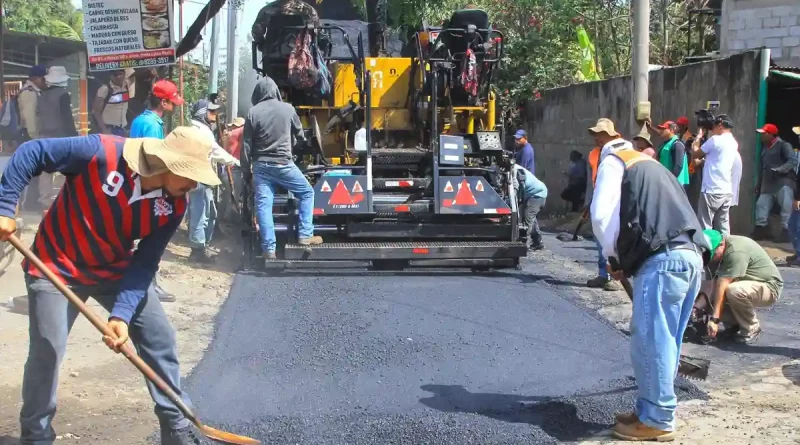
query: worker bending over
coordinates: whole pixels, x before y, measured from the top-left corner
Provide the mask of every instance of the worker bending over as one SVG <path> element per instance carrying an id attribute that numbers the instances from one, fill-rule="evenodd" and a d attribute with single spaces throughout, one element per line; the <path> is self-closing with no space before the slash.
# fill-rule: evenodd
<path id="1" fill-rule="evenodd" d="M 527 229 L 526 245 L 529 250 L 540 250 L 544 248 L 537 218 L 538 214 L 545 204 L 548 191 L 546 185 L 542 182 L 532 173 L 526 169 L 514 163 L 513 168 L 516 180 L 514 184 L 519 192 L 520 200 L 522 204 L 522 212 Z"/>
<path id="2" fill-rule="evenodd" d="M 705 233 L 710 242 L 712 253 L 710 268 L 715 278 L 715 285 L 711 299 L 714 309 L 714 314 L 708 325 L 708 336 L 713 337 L 733 338 L 738 344 L 753 344 L 763 332 L 755 312 L 755 308 L 772 306 L 780 297 L 783 289 L 783 279 L 778 269 L 765 250 L 753 240 L 744 236 L 724 235 L 714 230 L 706 230 Z M 724 323 L 726 328 L 722 333 L 718 333 L 720 320 Z"/>
<path id="3" fill-rule="evenodd" d="M 250 110 L 245 121 L 242 155 L 242 171 L 246 183 L 254 183 L 256 214 L 264 257 L 268 260 L 276 257 L 276 241 L 272 211 L 275 191 L 278 187 L 288 190 L 299 200 L 299 215 L 298 240 L 299 244 L 308 246 L 322 244 L 322 238 L 314 235 L 313 217 L 314 190 L 298 167 L 293 162 L 292 148 L 295 143 L 305 140 L 300 120 L 292 105 L 282 101 L 277 85 L 270 77 L 263 77 L 256 85 L 251 98 L 253 106 Z"/>
<path id="4" fill-rule="evenodd" d="M 193 128 L 179 127 L 164 139 L 126 139 L 110 135 L 36 140 L 21 145 L 11 159 L 0 181 L 0 240 L 6 240 L 16 229 L 14 214 L 21 192 L 33 178 L 43 173 L 62 173 L 66 178 L 65 184 L 41 223 L 31 249 L 54 274 L 84 300 L 92 297 L 110 313 L 108 326 L 118 339 L 103 338 L 107 345 L 118 353 L 130 336 L 138 353 L 190 407 L 192 403 L 182 389 L 175 333 L 151 285 L 168 242 L 182 221 L 186 208 L 186 194 L 199 183 L 218 184 L 219 180 L 208 161 L 211 145 Z M 59 368 L 65 353 L 69 332 L 79 312 L 36 267 L 23 261 L 29 302 L 30 343 L 23 381 L 20 421 L 22 444 L 51 445 L 57 438 L 51 423 L 55 415 Z M 161 445 L 187 445 L 200 443 L 181 411 L 152 384 L 148 382 L 161 430 Z"/>
<path id="5" fill-rule="evenodd" d="M 631 357 L 638 388 L 638 396 L 633 413 L 619 415 L 612 434 L 619 439 L 631 441 L 651 440 L 668 441 L 675 437 L 675 412 L 677 401 L 674 391 L 674 382 L 679 362 L 682 338 L 691 314 L 693 304 L 700 288 L 704 254 L 709 248 L 699 223 L 682 188 L 673 174 L 652 158 L 634 150 L 627 141 L 617 138 L 603 144 L 599 171 L 591 208 L 591 216 L 594 233 L 599 239 L 611 265 L 617 257 L 619 270 L 610 271 L 617 278 L 633 276 L 633 312 L 631 322 Z M 611 122 L 602 120 L 589 132 L 596 133 Z"/>

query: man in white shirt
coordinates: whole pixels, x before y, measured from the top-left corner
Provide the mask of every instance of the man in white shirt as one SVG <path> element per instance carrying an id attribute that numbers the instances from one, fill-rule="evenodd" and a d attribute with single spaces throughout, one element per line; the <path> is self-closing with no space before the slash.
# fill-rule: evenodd
<path id="1" fill-rule="evenodd" d="M 653 158 L 634 150 L 631 143 L 618 136 L 610 120 L 602 119 L 589 131 L 602 148 L 599 169 L 591 206 L 592 228 L 609 261 L 609 271 L 614 278 L 621 280 L 633 277 L 633 310 L 630 327 L 631 335 L 631 358 L 638 387 L 638 395 L 633 412 L 617 415 L 613 436 L 628 441 L 667 441 L 675 438 L 675 412 L 677 404 L 674 388 L 682 341 L 695 298 L 700 288 L 703 265 L 702 253 L 711 250 L 684 191 L 674 175 Z M 616 135 L 611 141 L 606 135 Z"/>
<path id="2" fill-rule="evenodd" d="M 704 130 L 700 129 L 697 137 L 693 143 L 692 150 L 694 159 L 704 159 L 703 174 L 701 193 L 697 209 L 697 215 L 704 229 L 714 229 L 726 235 L 730 233 L 730 226 L 729 213 L 734 200 L 734 195 L 738 196 L 739 180 L 734 186 L 734 176 L 740 177 L 741 164 L 738 152 L 738 144 L 731 131 L 734 125 L 728 115 L 721 114 L 715 118 L 712 129 L 713 135 L 703 143 Z M 735 168 L 738 164 L 739 174 L 735 176 Z"/>

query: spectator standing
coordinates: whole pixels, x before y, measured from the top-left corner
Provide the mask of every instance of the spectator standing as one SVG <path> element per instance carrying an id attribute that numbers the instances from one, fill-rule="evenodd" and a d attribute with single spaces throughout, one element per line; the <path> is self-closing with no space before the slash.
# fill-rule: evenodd
<path id="1" fill-rule="evenodd" d="M 692 146 L 692 151 L 694 159 L 704 159 L 701 195 L 698 204 L 697 212 L 700 222 L 704 229 L 713 229 L 725 234 L 730 234 L 729 210 L 734 203 L 734 195 L 738 195 L 740 172 L 734 184 L 734 169 L 737 164 L 738 152 L 738 143 L 732 133 L 733 123 L 729 116 L 722 114 L 715 118 L 712 128 L 712 136 L 702 143 L 704 130 L 700 130 Z M 741 170 L 741 161 L 739 165 Z"/>
<path id="2" fill-rule="evenodd" d="M 654 159 L 656 158 L 656 153 L 654 149 L 652 144 L 651 139 L 649 132 L 644 129 L 641 133 L 633 138 L 634 149 Z"/>
<path id="3" fill-rule="evenodd" d="M 111 77 L 108 83 L 99 88 L 93 103 L 93 116 L 98 128 L 99 132 L 103 134 L 110 134 L 125 137 L 126 135 L 128 104 L 130 97 L 129 87 L 126 76 L 125 70 L 117 70 L 111 72 Z"/>
<path id="4" fill-rule="evenodd" d="M 237 116 L 229 126 L 225 141 L 225 148 L 227 152 L 237 160 L 241 160 L 241 150 L 244 132 L 245 119 Z M 231 166 L 231 171 L 234 190 L 235 195 L 243 190 L 243 177 L 241 167 L 237 166 Z M 234 196 L 238 203 L 245 197 L 239 196 Z"/>
<path id="5" fill-rule="evenodd" d="M 38 97 L 36 106 L 37 114 L 38 134 L 39 138 L 55 138 L 74 137 L 78 135 L 72 111 L 71 96 L 67 89 L 69 77 L 64 66 L 51 66 L 45 76 L 46 87 Z M 57 195 L 54 189 L 54 174 L 45 172 L 40 176 L 38 184 L 39 188 L 39 202 L 43 208 L 48 208 Z"/>
<path id="6" fill-rule="evenodd" d="M 153 84 L 151 95 L 148 98 L 148 108 L 133 120 L 130 131 L 130 138 L 146 138 L 144 137 L 164 139 L 164 125 L 163 118 L 166 113 L 173 113 L 174 107 L 184 104 L 184 100 L 178 93 L 178 87 L 173 83 L 167 80 L 159 80 Z"/>
<path id="7" fill-rule="evenodd" d="M 568 172 L 564 172 L 568 178 L 568 184 L 561 194 L 561 198 L 566 201 L 571 203 L 571 211 L 576 212 L 581 211 L 584 200 L 584 196 L 587 186 L 587 164 L 580 152 L 573 150 L 570 154 L 570 167 Z"/>
<path id="8" fill-rule="evenodd" d="M 689 178 L 688 165 L 686 153 L 686 148 L 678 133 L 679 129 L 677 124 L 671 121 L 667 121 L 656 127 L 661 138 L 665 141 L 659 150 L 658 155 L 659 162 L 666 168 L 671 171 L 686 192 L 689 184 Z"/>
<path id="9" fill-rule="evenodd" d="M 45 67 L 41 65 L 35 65 L 29 71 L 29 76 L 18 95 L 19 117 L 20 127 L 25 133 L 22 142 L 31 139 L 39 139 L 39 126 L 37 114 L 37 103 L 42 91 L 47 88 L 45 78 L 47 71 Z"/>
<path id="10" fill-rule="evenodd" d="M 790 143 L 781 139 L 778 135 L 778 129 L 775 125 L 767 123 L 762 128 L 757 130 L 761 137 L 762 147 L 760 181 L 757 181 L 756 193 L 758 197 L 755 215 L 755 228 L 751 238 L 758 241 L 769 238 L 768 217 L 776 201 L 780 208 L 782 231 L 776 242 L 790 242 L 788 227 L 792 210 L 795 184 L 797 179 L 797 157 Z"/>
<path id="11" fill-rule="evenodd" d="M 517 150 L 515 153 L 515 158 L 516 164 L 535 174 L 535 161 L 534 150 L 527 138 L 527 134 L 524 130 L 520 129 L 515 132 L 515 143 Z"/>
<path id="12" fill-rule="evenodd" d="M 795 253 L 786 258 L 787 264 L 794 266 L 800 266 L 800 261 L 797 260 L 800 258 L 800 184 L 795 183 L 795 188 L 793 204 L 793 211 L 789 223 L 789 231 Z M 796 135 L 800 136 L 800 126 L 791 128 Z M 800 165 L 798 165 L 798 169 L 795 173 L 796 179 L 800 178 Z"/>

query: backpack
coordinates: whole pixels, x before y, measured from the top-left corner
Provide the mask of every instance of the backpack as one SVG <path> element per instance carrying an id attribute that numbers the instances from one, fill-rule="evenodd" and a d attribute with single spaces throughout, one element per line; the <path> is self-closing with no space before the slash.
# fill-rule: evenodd
<path id="1" fill-rule="evenodd" d="M 311 46 L 312 34 L 308 29 L 303 29 L 297 36 L 288 61 L 288 65 L 289 81 L 293 87 L 303 90 L 312 89 L 318 82 L 320 73 L 315 64 Z"/>
<path id="2" fill-rule="evenodd" d="M 18 96 L 16 93 L 0 106 L 0 136 L 4 141 L 17 142 L 21 141 L 22 137 L 22 130 L 20 126 L 19 113 Z"/>

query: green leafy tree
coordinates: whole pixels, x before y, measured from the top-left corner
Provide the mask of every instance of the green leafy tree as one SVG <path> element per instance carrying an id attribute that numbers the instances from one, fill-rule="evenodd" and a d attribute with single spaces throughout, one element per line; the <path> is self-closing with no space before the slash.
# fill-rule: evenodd
<path id="1" fill-rule="evenodd" d="M 10 30 L 75 40 L 82 40 L 83 30 L 83 13 L 73 7 L 69 0 L 4 0 L 3 5 L 5 13 L 4 20 L 4 26 Z"/>

